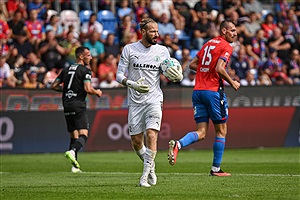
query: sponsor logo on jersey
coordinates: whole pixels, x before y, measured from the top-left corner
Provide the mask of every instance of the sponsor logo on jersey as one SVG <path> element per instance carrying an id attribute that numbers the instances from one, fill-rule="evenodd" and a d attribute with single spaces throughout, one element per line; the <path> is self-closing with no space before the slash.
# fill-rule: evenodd
<path id="1" fill-rule="evenodd" d="M 200 72 L 209 72 L 209 68 L 207 68 L 201 67 L 200 70 Z"/>
<path id="2" fill-rule="evenodd" d="M 75 97 L 78 95 L 71 90 L 70 90 L 64 95 L 67 97 L 70 99 L 70 98 Z"/>
<path id="3" fill-rule="evenodd" d="M 219 44 L 221 41 L 213 39 L 212 39 L 208 41 L 214 43 L 215 43 Z"/>
<path id="4" fill-rule="evenodd" d="M 133 66 L 135 69 L 146 70 L 159 70 L 159 67 L 155 65 L 148 64 L 134 63 Z"/>

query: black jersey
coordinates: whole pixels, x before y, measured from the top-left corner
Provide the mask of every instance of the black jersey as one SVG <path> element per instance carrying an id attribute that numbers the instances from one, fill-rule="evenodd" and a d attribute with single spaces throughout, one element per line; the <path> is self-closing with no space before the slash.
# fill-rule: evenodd
<path id="1" fill-rule="evenodd" d="M 86 108 L 86 103 L 85 98 L 86 100 L 87 93 L 84 89 L 84 82 L 88 81 L 91 82 L 91 70 L 84 66 L 80 64 L 74 64 L 64 69 L 63 69 L 59 76 L 57 78 L 62 84 L 63 82 L 63 92 L 62 99 L 64 108 L 69 110 L 71 108 Z"/>

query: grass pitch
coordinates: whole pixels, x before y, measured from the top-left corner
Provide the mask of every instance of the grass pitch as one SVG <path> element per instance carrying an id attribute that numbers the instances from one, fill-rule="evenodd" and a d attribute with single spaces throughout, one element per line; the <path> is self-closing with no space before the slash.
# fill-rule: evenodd
<path id="1" fill-rule="evenodd" d="M 91 153 L 83 152 L 79 153 L 79 162 L 84 173 L 74 174 L 70 173 L 71 163 L 63 156 L 63 152 L 59 154 L 49 154 L 1 155 L 0 162 L 0 200 L 19 200 L 32 199 L 37 200 L 60 199 L 64 200 L 71 199 L 143 199 L 157 199 L 161 200 L 174 199 L 192 199 L 215 200 L 234 199 L 273 200 L 300 199 L 300 175 L 299 148 L 268 148 L 266 149 L 226 149 L 223 159 L 222 170 L 233 173 L 231 177 L 215 177 L 207 176 L 210 170 L 212 158 L 212 150 L 180 151 L 176 165 L 171 167 L 167 162 L 167 151 L 159 151 L 156 158 L 156 170 L 158 178 L 158 184 L 149 188 L 137 187 L 142 170 L 142 163 L 134 152 L 97 152 Z"/>

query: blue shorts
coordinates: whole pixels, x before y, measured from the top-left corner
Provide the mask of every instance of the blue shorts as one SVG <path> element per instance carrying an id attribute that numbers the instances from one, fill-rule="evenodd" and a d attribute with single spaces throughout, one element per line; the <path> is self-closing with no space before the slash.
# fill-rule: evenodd
<path id="1" fill-rule="evenodd" d="M 196 122 L 196 123 L 205 122 L 209 122 L 209 117 L 213 122 L 215 124 L 219 124 L 224 123 L 227 121 L 228 117 L 228 106 L 226 96 L 223 90 L 220 90 L 217 92 L 206 90 L 194 90 L 192 95 L 192 99 L 194 112 L 194 118 Z"/>

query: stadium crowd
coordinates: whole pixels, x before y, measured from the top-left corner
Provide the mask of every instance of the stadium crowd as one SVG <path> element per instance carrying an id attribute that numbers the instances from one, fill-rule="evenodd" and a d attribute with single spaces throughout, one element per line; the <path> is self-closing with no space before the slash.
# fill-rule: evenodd
<path id="1" fill-rule="evenodd" d="M 104 88 L 121 87 L 115 80 L 118 62 L 121 50 L 126 44 L 138 41 L 141 37 L 138 24 L 142 18 L 151 17 L 158 22 L 160 35 L 159 42 L 168 48 L 172 57 L 176 58 L 181 62 L 184 74 L 184 80 L 176 85 L 194 86 L 195 73 L 188 68 L 189 62 L 206 41 L 213 37 L 218 36 L 220 22 L 225 19 L 230 19 L 237 25 L 238 39 L 233 44 L 234 53 L 228 66 L 228 73 L 243 86 L 265 85 L 300 85 L 300 58 L 299 54 L 300 44 L 300 0 L 293 1 L 277 0 L 270 10 L 265 8 L 258 0 L 222 0 L 220 5 L 214 5 L 207 0 L 199 0 L 192 6 L 185 0 L 125 0 L 117 1 L 115 12 L 112 12 L 111 0 L 98 0 L 98 11 L 106 10 L 111 11 L 116 19 L 116 31 L 108 31 L 96 13 L 92 13 L 91 2 L 87 1 L 79 1 L 80 12 L 86 10 L 91 11 L 86 21 L 77 14 L 80 26 L 70 24 L 66 25 L 60 16 L 63 10 L 75 10 L 73 1 L 61 0 L 61 12 L 55 12 L 54 0 L 9 0 L 0 2 L 0 57 L 0 88 L 48 88 L 60 71 L 75 62 L 75 49 L 82 45 L 90 48 L 93 59 L 90 65 L 93 75 L 93 86 Z M 162 75 L 161 80 L 162 85 L 174 85 Z"/>

